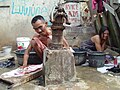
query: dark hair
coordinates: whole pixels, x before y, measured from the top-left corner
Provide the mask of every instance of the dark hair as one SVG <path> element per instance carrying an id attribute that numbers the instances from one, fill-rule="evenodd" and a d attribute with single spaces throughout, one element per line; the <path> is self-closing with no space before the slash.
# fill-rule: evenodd
<path id="1" fill-rule="evenodd" d="M 44 22 L 45 22 L 45 19 L 42 17 L 44 16 L 38 15 L 32 18 L 34 19 L 31 20 L 31 24 L 37 22 L 35 21 L 40 20 Z"/>
<path id="2" fill-rule="evenodd" d="M 101 36 L 107 29 L 109 32 L 109 28 L 106 26 L 102 26 L 100 30 L 99 29 L 99 34 L 101 40 Z"/>

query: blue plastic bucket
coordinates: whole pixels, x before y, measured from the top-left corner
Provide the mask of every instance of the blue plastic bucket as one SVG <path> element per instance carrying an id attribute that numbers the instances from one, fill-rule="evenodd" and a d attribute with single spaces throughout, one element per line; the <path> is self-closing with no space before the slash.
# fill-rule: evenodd
<path id="1" fill-rule="evenodd" d="M 99 52 L 95 51 L 93 52 L 88 52 L 88 59 L 89 61 L 88 62 L 90 67 L 103 67 L 105 63 L 105 53 L 103 52 Z"/>
<path id="2" fill-rule="evenodd" d="M 87 55 L 86 51 L 82 51 L 78 48 L 74 48 L 72 49 L 76 52 L 73 52 L 73 53 L 75 60 L 75 65 L 80 65 L 85 63 L 86 61 L 86 53 Z"/>
<path id="3" fill-rule="evenodd" d="M 37 52 L 32 51 L 29 53 L 28 64 L 41 64 L 42 62 L 42 61 L 38 56 L 36 53 Z M 18 64 L 21 65 L 23 64 L 23 59 L 25 50 L 16 50 L 15 53 L 17 57 Z"/>

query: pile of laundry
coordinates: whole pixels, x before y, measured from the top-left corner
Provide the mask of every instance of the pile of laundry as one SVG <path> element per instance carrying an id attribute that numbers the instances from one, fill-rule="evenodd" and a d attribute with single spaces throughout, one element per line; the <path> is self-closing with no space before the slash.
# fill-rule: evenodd
<path id="1" fill-rule="evenodd" d="M 0 64 L 0 68 L 6 68 L 15 66 L 15 62 L 11 60 L 7 60 L 5 61 L 1 61 Z"/>
<path id="2" fill-rule="evenodd" d="M 22 68 L 20 67 L 14 70 L 7 72 L 4 73 L 0 75 L 0 78 L 6 78 L 17 77 L 24 76 L 26 74 L 33 72 L 37 70 L 42 70 L 43 64 L 39 64 L 41 65 L 30 65 L 24 68 Z"/>

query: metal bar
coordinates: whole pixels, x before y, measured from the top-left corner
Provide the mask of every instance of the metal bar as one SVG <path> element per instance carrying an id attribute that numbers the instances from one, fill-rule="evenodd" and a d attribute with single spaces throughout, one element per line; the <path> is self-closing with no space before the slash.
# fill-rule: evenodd
<path id="1" fill-rule="evenodd" d="M 0 6 L 0 8 L 9 8 L 11 6 Z"/>

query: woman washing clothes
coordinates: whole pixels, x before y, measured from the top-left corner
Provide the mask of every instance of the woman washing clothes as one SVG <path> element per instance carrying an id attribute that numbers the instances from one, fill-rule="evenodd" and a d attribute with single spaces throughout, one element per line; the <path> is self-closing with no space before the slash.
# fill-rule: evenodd
<path id="1" fill-rule="evenodd" d="M 90 54 L 95 55 L 97 55 L 96 53 L 97 51 L 99 54 L 98 55 L 101 54 L 101 53 L 98 52 L 105 52 L 103 54 L 105 54 L 106 52 L 105 59 L 106 61 L 105 62 L 106 64 L 112 62 L 110 61 L 114 60 L 114 57 L 112 56 L 116 56 L 120 54 L 116 52 L 112 50 L 111 51 L 111 47 L 109 47 L 106 45 L 110 32 L 108 27 L 106 26 L 102 26 L 101 29 L 100 29 L 98 34 L 93 36 L 89 39 L 85 41 L 83 41 L 80 45 L 80 49 L 81 51 L 85 51 L 89 53 L 87 58 L 89 61 L 89 54 L 92 55 Z"/>
<path id="2" fill-rule="evenodd" d="M 106 26 L 102 26 L 100 30 L 99 31 L 98 35 L 95 35 L 91 37 L 91 38 L 87 40 L 82 42 L 80 45 L 80 50 L 91 51 L 104 51 L 106 48 L 106 43 L 108 39 L 109 35 L 109 28 Z"/>

